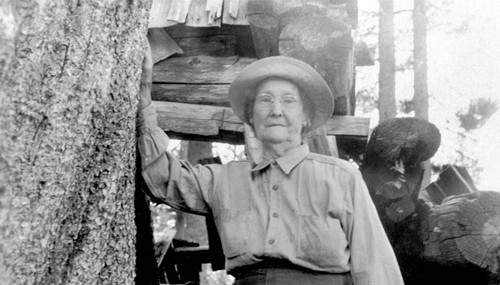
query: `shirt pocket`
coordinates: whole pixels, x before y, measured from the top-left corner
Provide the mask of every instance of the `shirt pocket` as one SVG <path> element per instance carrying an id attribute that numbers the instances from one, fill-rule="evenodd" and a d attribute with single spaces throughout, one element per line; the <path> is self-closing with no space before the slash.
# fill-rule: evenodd
<path id="1" fill-rule="evenodd" d="M 253 215 L 251 210 L 223 209 L 221 209 L 219 219 L 219 232 L 225 255 L 227 259 L 230 259 L 240 255 L 248 251 L 249 235 L 248 234 Z"/>
<path id="2" fill-rule="evenodd" d="M 348 250 L 348 245 L 346 237 L 339 220 L 334 218 L 324 218 L 312 215 L 298 215 L 297 241 L 296 250 L 297 258 L 318 266 L 322 268 L 329 268 L 347 263 L 349 257 Z"/>

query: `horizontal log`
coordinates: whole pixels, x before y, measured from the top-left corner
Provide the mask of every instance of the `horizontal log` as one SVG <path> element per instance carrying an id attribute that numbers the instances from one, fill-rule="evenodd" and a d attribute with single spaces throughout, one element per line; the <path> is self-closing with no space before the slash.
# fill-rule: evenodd
<path id="1" fill-rule="evenodd" d="M 204 28 L 190 27 L 183 25 L 177 25 L 165 29 L 171 38 L 182 45 L 190 52 L 190 47 L 186 47 L 186 39 L 192 38 L 207 39 L 224 41 L 226 37 L 229 41 L 233 41 L 231 37 L 235 37 L 236 40 L 235 53 L 241 56 L 248 57 L 255 57 L 255 52 L 252 40 L 251 30 L 249 26 L 233 25 L 223 25 L 220 27 L 208 27 Z M 201 54 L 207 55 L 211 55 L 207 50 Z M 220 51 L 215 51 L 219 54 L 220 54 Z M 197 54 L 188 54 L 192 56 Z M 199 44 L 198 47 L 202 47 Z"/>
<path id="2" fill-rule="evenodd" d="M 203 37 L 185 38 L 175 39 L 177 43 L 182 49 L 186 56 L 197 55 L 225 56 L 231 56 L 235 55 L 236 51 L 236 37 L 233 35 L 217 35 L 209 37 Z"/>
<path id="3" fill-rule="evenodd" d="M 444 200 L 442 204 L 433 208 L 424 229 L 424 257 L 442 264 L 454 264 L 463 265 L 472 264 L 486 270 L 498 276 L 500 275 L 500 222 L 500 193 L 491 191 L 480 191 L 451 197 Z"/>
<path id="4" fill-rule="evenodd" d="M 158 83 L 180 83 L 191 84 L 195 83 L 218 84 L 230 84 L 239 72 L 245 67 L 257 59 L 251 58 L 247 58 L 236 56 L 222 57 L 200 56 L 187 56 L 183 57 L 171 58 L 155 65 L 153 72 L 153 82 Z"/>
<path id="5" fill-rule="evenodd" d="M 203 105 L 153 101 L 158 115 L 158 125 L 164 130 L 168 132 L 191 134 L 195 135 L 210 136 L 218 135 L 220 131 L 225 131 L 242 133 L 244 130 L 243 124 L 236 116 L 231 109 L 226 107 Z M 369 129 L 369 119 L 351 116 L 333 116 L 325 125 L 325 130 L 328 135 L 343 136 L 356 136 L 361 137 L 366 140 Z"/>
<path id="6" fill-rule="evenodd" d="M 183 103 L 208 105 L 229 106 L 228 94 L 229 84 L 219 85 L 198 85 L 176 84 L 154 84 L 152 90 L 152 99 L 158 101 L 163 101 Z"/>
<path id="7" fill-rule="evenodd" d="M 203 28 L 186 26 L 187 25 L 178 25 L 174 26 L 166 27 L 165 29 L 170 36 L 175 40 L 183 38 L 204 37 L 208 37 L 216 35 L 229 35 L 233 34 L 233 29 L 238 27 L 237 26 L 233 27 L 233 26 L 224 25 L 220 27 L 207 27 Z"/>

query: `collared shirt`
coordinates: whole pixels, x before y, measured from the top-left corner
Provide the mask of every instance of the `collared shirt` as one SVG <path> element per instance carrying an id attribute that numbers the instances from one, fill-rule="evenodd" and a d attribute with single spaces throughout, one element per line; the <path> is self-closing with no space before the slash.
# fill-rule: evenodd
<path id="1" fill-rule="evenodd" d="M 267 257 L 284 259 L 302 267 L 321 272 L 339 273 L 350 272 L 355 285 L 366 284 L 403 284 L 401 274 L 392 248 L 388 240 L 366 186 L 358 169 L 348 162 L 332 157 L 310 153 L 307 144 L 299 146 L 276 160 L 265 159 L 257 166 L 248 161 L 237 161 L 222 165 L 193 166 L 185 161 L 180 161 L 167 152 L 168 138 L 164 132 L 157 127 L 154 109 L 151 105 L 143 110 L 140 123 L 138 144 L 142 163 L 142 173 L 154 200 L 168 204 L 177 209 L 202 214 L 213 214 L 226 258 L 226 270 L 230 270 L 258 262 Z"/>

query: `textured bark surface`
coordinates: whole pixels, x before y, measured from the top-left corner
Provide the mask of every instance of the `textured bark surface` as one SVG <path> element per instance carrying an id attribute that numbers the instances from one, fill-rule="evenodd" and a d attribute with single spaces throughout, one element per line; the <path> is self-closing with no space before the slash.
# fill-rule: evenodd
<path id="1" fill-rule="evenodd" d="M 2 18 L 10 21 L 1 21 L 0 25 L 11 25 L 6 29 L 2 27 L 0 114 L 1 133 L 0 158 L 1 187 L 0 192 L 0 284 L 134 284 L 136 259 L 134 214 L 135 166 L 135 118 L 143 49 L 141 35 L 146 33 L 149 5 L 148 1 L 49 1 L 12 1 L 1 4 Z"/>

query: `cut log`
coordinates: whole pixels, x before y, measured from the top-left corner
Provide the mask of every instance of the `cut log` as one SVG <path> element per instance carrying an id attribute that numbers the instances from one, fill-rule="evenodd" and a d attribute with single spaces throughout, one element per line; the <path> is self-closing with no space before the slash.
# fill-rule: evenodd
<path id="1" fill-rule="evenodd" d="M 500 192 L 477 192 L 446 198 L 440 206 L 417 200 L 423 173 L 420 162 L 430 158 L 438 148 L 440 138 L 439 131 L 429 122 L 413 118 L 398 118 L 384 122 L 375 128 L 367 146 L 366 157 L 361 169 L 362 173 L 387 234 L 395 251 L 406 285 L 420 284 L 433 285 L 451 284 L 456 285 L 481 284 L 498 284 L 500 276 L 498 266 L 500 254 Z M 449 172 L 442 175 L 451 181 L 458 176 L 451 176 Z M 450 184 L 443 184 L 454 188 L 457 182 Z M 451 188 L 449 193 L 458 193 Z"/>
<path id="2" fill-rule="evenodd" d="M 442 200 L 449 196 L 456 195 L 471 193 L 476 192 L 477 190 L 474 185 L 472 179 L 465 168 L 452 165 L 447 167 L 443 172 L 441 172 L 437 180 L 426 187 L 423 194 L 426 193 L 426 197 L 434 204 L 441 204 Z"/>
<path id="3" fill-rule="evenodd" d="M 480 191 L 473 193 L 450 197 L 444 200 L 442 204 L 431 209 L 428 221 L 424 228 L 424 241 L 425 247 L 424 256 L 429 259 L 441 263 L 450 263 L 460 265 L 472 264 L 489 271 L 495 275 L 500 276 L 500 193 L 487 191 Z"/>
<path id="4" fill-rule="evenodd" d="M 263 58 L 271 56 L 279 55 L 278 41 L 279 31 L 279 20 L 273 1 L 249 1 L 247 5 L 247 18 L 251 28 L 253 40 L 257 58 Z"/>
<path id="5" fill-rule="evenodd" d="M 379 161 L 396 162 L 400 161 L 408 165 L 420 163 L 432 157 L 436 152 L 440 144 L 441 138 L 439 130 L 432 124 L 425 120 L 414 118 L 395 118 L 386 121 L 377 126 L 372 133 L 371 138 L 367 146 L 367 150 L 366 157 L 367 163 L 372 163 L 376 164 Z"/>
<path id="6" fill-rule="evenodd" d="M 318 9 L 309 9 L 308 13 L 297 18 L 292 18 L 287 25 L 283 27 L 279 37 L 279 46 L 280 54 L 300 59 L 308 63 L 316 69 L 323 77 L 329 86 L 333 93 L 335 98 L 335 107 L 334 114 L 341 115 L 354 115 L 355 98 L 353 98 L 352 89 L 354 85 L 354 70 L 353 43 L 350 26 L 336 17 L 327 16 L 325 9 L 317 11 Z"/>
<path id="7" fill-rule="evenodd" d="M 436 152 L 440 142 L 440 134 L 438 129 L 432 124 L 427 121 L 415 118 L 396 118 L 384 122 L 377 126 L 372 133 L 367 147 L 365 160 L 361 168 L 365 180 L 369 186 L 370 192 L 384 224 L 398 222 L 414 213 L 421 184 L 423 173 L 420 163 L 432 157 Z"/>

